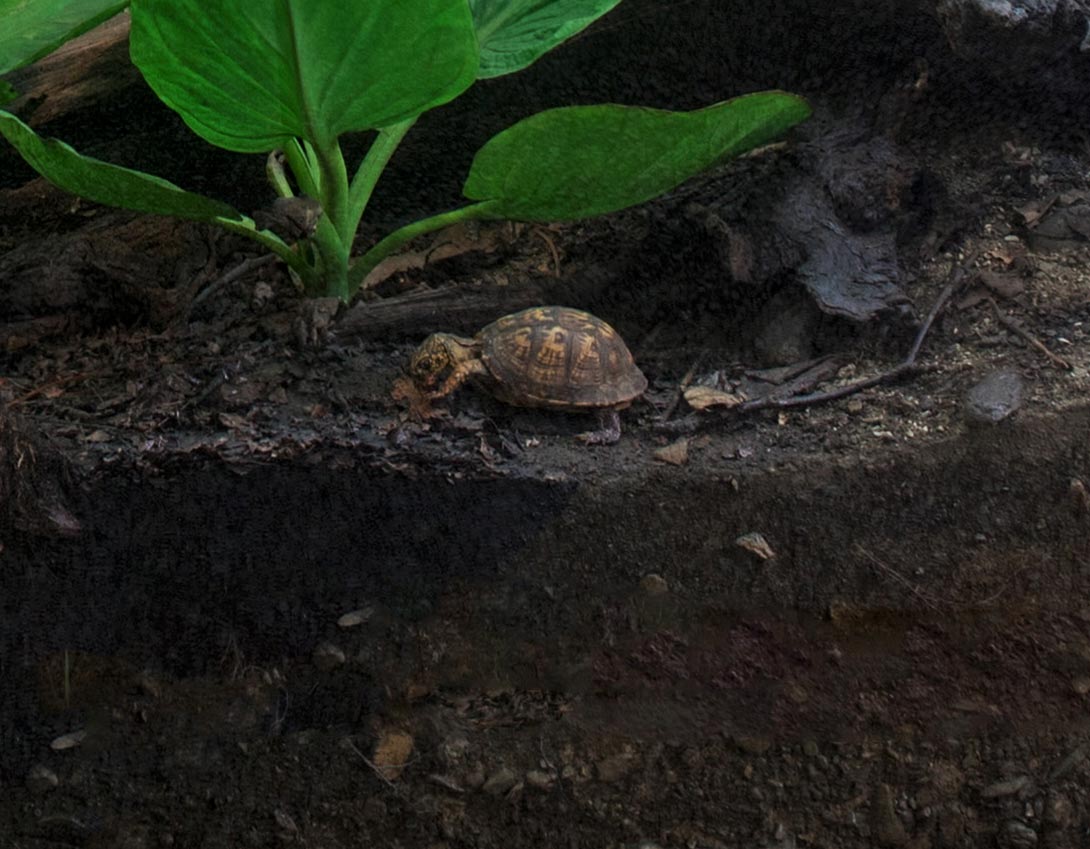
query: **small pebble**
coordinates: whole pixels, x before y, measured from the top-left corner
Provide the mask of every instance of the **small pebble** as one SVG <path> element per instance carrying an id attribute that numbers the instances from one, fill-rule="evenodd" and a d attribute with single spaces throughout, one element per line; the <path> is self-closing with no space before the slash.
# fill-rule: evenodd
<path id="1" fill-rule="evenodd" d="M 966 392 L 964 403 L 965 415 L 969 421 L 986 424 L 995 424 L 1009 417 L 1021 407 L 1023 395 L 1023 383 L 1019 374 L 1013 370 L 1005 369 L 990 373 Z"/>
<path id="2" fill-rule="evenodd" d="M 343 650 L 332 644 L 327 642 L 319 645 L 314 650 L 312 659 L 316 667 L 321 670 L 327 672 L 344 664 L 346 660 L 346 656 Z"/>
<path id="3" fill-rule="evenodd" d="M 475 790 L 479 789 L 484 785 L 486 777 L 482 766 L 477 764 L 464 774 L 462 778 L 461 784 L 468 789 Z"/>
<path id="4" fill-rule="evenodd" d="M 370 797 L 365 802 L 363 808 L 363 815 L 365 819 L 371 822 L 379 822 L 385 819 L 387 814 L 387 807 L 384 801 L 377 797 Z"/>
<path id="5" fill-rule="evenodd" d="M 58 777 L 54 772 L 43 765 L 37 764 L 31 768 L 26 777 L 25 782 L 27 789 L 32 793 L 36 795 L 42 795 L 56 788 L 59 783 Z"/>
<path id="6" fill-rule="evenodd" d="M 661 575 L 655 573 L 651 573 L 644 576 L 640 582 L 640 588 L 647 596 L 660 596 L 666 594 L 669 589 L 667 582 Z"/>
<path id="7" fill-rule="evenodd" d="M 1027 776 L 1019 776 L 994 783 L 984 788 L 981 792 L 982 798 L 987 799 L 1001 798 L 1007 796 L 1014 795 L 1018 793 L 1030 783 L 1030 778 Z"/>
<path id="8" fill-rule="evenodd" d="M 738 537 L 735 541 L 736 545 L 752 553 L 761 561 L 767 561 L 775 558 L 775 553 L 766 539 L 760 532 L 752 531 Z"/>
<path id="9" fill-rule="evenodd" d="M 620 754 L 598 761 L 595 765 L 595 773 L 598 780 L 609 783 L 617 781 L 621 779 L 630 772 L 634 764 L 634 760 L 630 755 Z"/>
<path id="10" fill-rule="evenodd" d="M 772 744 L 771 740 L 763 737 L 743 735 L 734 738 L 735 745 L 744 752 L 755 755 L 761 755 L 768 751 Z"/>
<path id="11" fill-rule="evenodd" d="M 62 751 L 74 748 L 80 745 L 86 736 L 86 732 L 81 730 L 62 735 L 56 738 L 51 742 L 50 747 L 55 751 Z"/>
<path id="12" fill-rule="evenodd" d="M 1019 820 L 1008 820 L 1001 829 L 996 841 L 1001 849 L 1032 849 L 1038 844 L 1038 836 L 1036 831 Z"/>
<path id="13" fill-rule="evenodd" d="M 885 783 L 877 785 L 871 803 L 870 821 L 872 832 L 878 843 L 883 846 L 899 846 L 905 844 L 909 838 L 904 825 L 898 817 L 895 809 L 892 789 Z"/>
<path id="14" fill-rule="evenodd" d="M 509 791 L 518 783 L 518 778 L 513 770 L 506 767 L 502 767 L 487 778 L 482 787 L 483 791 L 489 795 L 498 796 L 506 794 Z"/>
<path id="15" fill-rule="evenodd" d="M 338 626 L 345 629 L 355 627 L 365 623 L 372 617 L 374 611 L 372 607 L 367 607 L 346 613 L 339 618 L 337 622 Z"/>
<path id="16" fill-rule="evenodd" d="M 539 790 L 545 790 L 550 788 L 554 782 L 553 775 L 540 770 L 531 770 L 526 773 L 525 781 L 527 785 Z"/>

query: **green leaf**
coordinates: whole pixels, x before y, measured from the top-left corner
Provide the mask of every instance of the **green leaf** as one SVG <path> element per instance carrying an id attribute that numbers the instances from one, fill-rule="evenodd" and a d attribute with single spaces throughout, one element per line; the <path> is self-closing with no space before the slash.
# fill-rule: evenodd
<path id="1" fill-rule="evenodd" d="M 0 30 L 0 75 L 33 62 L 51 52 L 61 45 L 121 11 L 129 3 L 116 0 L 0 0 L 0 21 L 4 22 Z M 0 103 L 5 99 L 0 93 Z"/>
<path id="2" fill-rule="evenodd" d="M 18 92 L 5 82 L 0 79 L 0 106 L 12 100 L 17 96 Z"/>
<path id="3" fill-rule="evenodd" d="M 132 0 L 131 57 L 160 98 L 181 115 L 191 129 L 213 144 L 238 152 L 265 152 L 285 146 L 292 137 L 304 139 L 327 151 L 341 133 L 383 127 L 408 119 L 456 97 L 474 81 L 478 63 L 476 39 L 466 0 L 176 0 Z"/>
<path id="4" fill-rule="evenodd" d="M 494 77 L 518 71 L 530 65 L 544 54 L 583 29 L 617 5 L 621 0 L 469 0 L 480 45 L 481 57 L 478 78 Z"/>
<path id="5" fill-rule="evenodd" d="M 142 212 L 160 214 L 201 221 L 223 219 L 242 220 L 242 216 L 229 205 L 182 189 L 163 179 L 81 155 L 69 146 L 54 139 L 43 139 L 15 116 L 0 109 L 0 131 L 36 171 L 58 187 L 92 201 Z"/>
<path id="6" fill-rule="evenodd" d="M 577 219 L 606 213 L 647 201 L 673 188 L 706 168 L 766 143 L 809 116 L 811 110 L 805 100 L 789 93 L 772 91 L 743 96 L 691 112 L 672 112 L 645 108 L 607 105 L 558 108 L 535 114 L 493 137 L 477 152 L 463 190 L 468 199 L 488 202 L 489 217 L 544 221 Z"/>

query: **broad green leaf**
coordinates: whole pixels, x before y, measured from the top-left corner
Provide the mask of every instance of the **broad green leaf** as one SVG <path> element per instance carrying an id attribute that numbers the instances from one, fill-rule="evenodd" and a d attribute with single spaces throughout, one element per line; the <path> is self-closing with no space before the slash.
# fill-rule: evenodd
<path id="1" fill-rule="evenodd" d="M 479 78 L 493 77 L 511 73 L 529 66 L 544 54 L 583 29 L 617 5 L 621 0 L 469 0 L 481 52 Z"/>
<path id="2" fill-rule="evenodd" d="M 9 85 L 0 79 L 0 106 L 14 99 L 18 93 Z"/>
<path id="3" fill-rule="evenodd" d="M 0 75 L 33 62 L 51 52 L 61 45 L 121 11 L 129 3 L 116 0 L 0 0 Z"/>
<path id="4" fill-rule="evenodd" d="M 535 114 L 493 137 L 477 152 L 463 190 L 468 199 L 488 202 L 490 217 L 546 221 L 584 218 L 609 212 L 647 201 L 673 188 L 706 168 L 766 143 L 809 116 L 811 110 L 805 100 L 789 93 L 772 91 L 743 96 L 688 113 L 613 105 L 565 107 Z"/>
<path id="5" fill-rule="evenodd" d="M 132 3 L 131 57 L 160 98 L 181 115 L 191 129 L 213 144 L 238 152 L 265 152 L 282 147 L 293 137 L 304 138 L 320 150 L 328 150 L 340 133 L 383 127 L 405 120 L 456 97 L 474 81 L 478 63 L 477 44 L 466 0 L 136 0 Z"/>
<path id="6" fill-rule="evenodd" d="M 184 190 L 163 179 L 81 155 L 69 146 L 55 139 L 43 139 L 15 116 L 0 109 L 0 131 L 19 152 L 32 168 L 58 187 L 84 198 L 100 203 L 139 211 L 202 221 L 224 218 L 241 220 L 242 216 L 227 204 Z"/>

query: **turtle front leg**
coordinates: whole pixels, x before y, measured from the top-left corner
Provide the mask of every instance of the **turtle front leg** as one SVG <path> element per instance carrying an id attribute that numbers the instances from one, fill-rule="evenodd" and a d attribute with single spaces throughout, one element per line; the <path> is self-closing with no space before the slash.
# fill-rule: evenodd
<path id="1" fill-rule="evenodd" d="M 600 429 L 579 434 L 576 438 L 588 445 L 603 445 L 614 444 L 620 439 L 621 427 L 619 412 L 615 409 L 596 410 L 596 415 Z"/>
<path id="2" fill-rule="evenodd" d="M 436 400 L 448 396 L 469 378 L 473 376 L 487 377 L 487 369 L 483 361 L 475 358 L 458 363 L 438 389 L 427 394 L 428 400 Z"/>

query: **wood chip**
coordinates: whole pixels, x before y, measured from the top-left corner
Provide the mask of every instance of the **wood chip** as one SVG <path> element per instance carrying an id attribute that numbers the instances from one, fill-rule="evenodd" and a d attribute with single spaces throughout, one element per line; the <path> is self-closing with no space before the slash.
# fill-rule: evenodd
<path id="1" fill-rule="evenodd" d="M 653 455 L 655 460 L 673 465 L 680 466 L 686 464 L 688 460 L 689 448 L 689 440 L 686 436 L 670 444 L 655 450 Z"/>
<path id="2" fill-rule="evenodd" d="M 372 760 L 377 770 L 389 781 L 393 781 L 400 777 L 404 768 L 407 764 L 414 748 L 414 738 L 406 732 L 398 730 L 388 729 L 383 731 L 374 749 Z"/>
<path id="3" fill-rule="evenodd" d="M 699 386 L 691 386 L 684 391 L 683 395 L 687 403 L 695 410 L 702 410 L 714 407 L 733 408 L 745 402 L 746 398 L 739 394 L 727 392 L 710 387 Z"/>
<path id="4" fill-rule="evenodd" d="M 751 552 L 764 562 L 775 558 L 775 552 L 760 532 L 751 532 L 738 537 L 735 541 L 736 545 Z"/>

